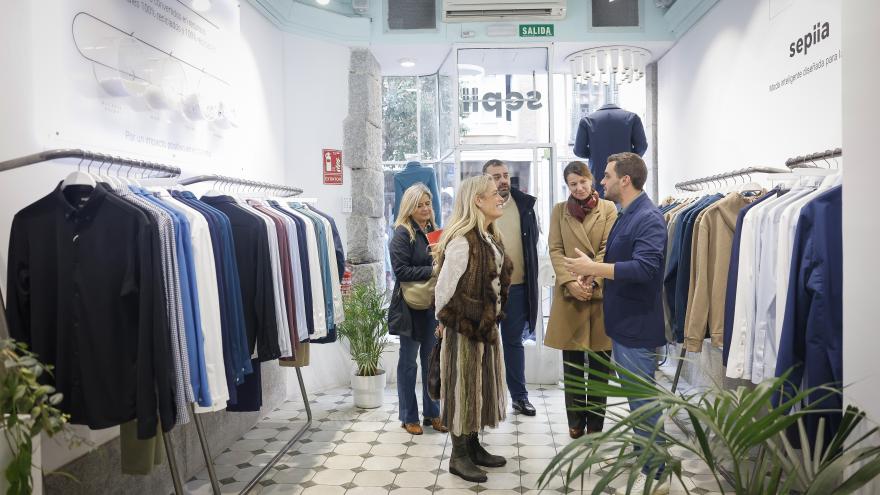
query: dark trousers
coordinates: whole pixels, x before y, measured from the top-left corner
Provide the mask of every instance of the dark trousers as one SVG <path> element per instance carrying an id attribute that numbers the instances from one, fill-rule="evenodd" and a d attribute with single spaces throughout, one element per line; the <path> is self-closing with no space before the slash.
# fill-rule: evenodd
<path id="1" fill-rule="evenodd" d="M 525 378 L 525 361 L 523 341 L 523 330 L 527 323 L 527 288 L 525 284 L 510 285 L 508 297 L 504 309 L 505 317 L 500 324 L 500 331 L 502 339 L 507 385 L 511 398 L 515 401 L 528 399 Z"/>
<path id="2" fill-rule="evenodd" d="M 397 388 L 399 400 L 399 420 L 403 423 L 419 423 L 419 415 L 417 397 L 415 390 L 417 385 L 418 359 L 421 365 L 422 388 L 422 409 L 424 418 L 434 418 L 440 416 L 439 402 L 429 398 L 427 387 L 427 376 L 431 353 L 437 340 L 433 333 L 436 323 L 432 314 L 433 309 L 419 311 L 412 310 L 413 322 L 413 336 L 400 336 L 400 349 L 397 370 Z"/>
<path id="3" fill-rule="evenodd" d="M 591 431 L 602 431 L 604 422 L 604 407 L 607 402 L 607 398 L 589 394 L 589 385 L 574 387 L 566 383 L 565 388 L 565 402 L 569 428 L 585 429 Z M 583 376 L 583 371 L 572 365 L 585 366 L 587 359 L 587 354 L 582 351 L 571 351 L 563 350 L 563 371 L 567 375 Z M 588 380 L 601 381 L 607 384 L 607 380 L 595 376 L 592 372 L 609 373 L 609 367 L 595 360 L 590 360 L 587 372 Z M 601 405 L 603 409 L 594 411 L 574 410 L 571 408 L 582 408 L 588 405 Z M 611 352 L 597 353 L 610 361 Z M 565 380 L 571 380 L 566 375 Z"/>

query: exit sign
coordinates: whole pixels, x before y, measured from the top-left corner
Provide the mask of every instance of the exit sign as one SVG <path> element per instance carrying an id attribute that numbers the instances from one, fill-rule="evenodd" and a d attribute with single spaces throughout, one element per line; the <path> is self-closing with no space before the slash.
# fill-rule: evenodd
<path id="1" fill-rule="evenodd" d="M 519 24 L 519 37 L 551 37 L 555 35 L 554 30 L 554 24 Z"/>

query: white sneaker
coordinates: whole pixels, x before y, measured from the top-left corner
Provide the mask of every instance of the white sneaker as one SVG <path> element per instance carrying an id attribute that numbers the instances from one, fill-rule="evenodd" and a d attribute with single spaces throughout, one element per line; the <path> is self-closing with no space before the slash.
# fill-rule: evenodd
<path id="1" fill-rule="evenodd" d="M 648 479 L 646 475 L 642 473 L 640 473 L 635 480 L 632 486 L 628 491 L 626 486 L 621 487 L 616 490 L 616 495 L 668 495 L 670 488 L 669 479 L 662 482 L 656 480 L 652 483 L 650 492 L 646 492 L 645 489 Z"/>

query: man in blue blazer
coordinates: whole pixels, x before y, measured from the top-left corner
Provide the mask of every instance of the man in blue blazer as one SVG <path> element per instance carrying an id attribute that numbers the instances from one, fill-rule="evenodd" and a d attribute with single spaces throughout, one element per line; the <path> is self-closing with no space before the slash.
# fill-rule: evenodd
<path id="1" fill-rule="evenodd" d="M 635 153 L 625 152 L 609 156 L 602 183 L 606 189 L 606 198 L 616 202 L 623 208 L 609 235 L 603 264 L 595 262 L 577 249 L 578 258 L 565 258 L 567 270 L 582 277 L 582 282 L 589 288 L 597 285 L 596 279 L 605 280 L 603 308 L 607 335 L 612 339 L 612 357 L 617 364 L 634 374 L 653 382 L 657 366 L 657 348 L 666 343 L 661 295 L 664 276 L 664 261 L 667 238 L 667 228 L 662 214 L 642 189 L 647 177 L 647 168 L 643 160 Z M 669 485 L 654 480 L 660 478 L 663 466 L 649 461 L 643 468 L 632 489 L 632 493 L 648 493 L 658 495 L 668 493 Z M 649 437 L 660 419 L 660 410 L 646 419 L 642 429 L 636 429 L 636 434 Z M 629 397 L 629 403 L 631 412 L 649 404 L 650 399 Z M 656 474 L 651 480 L 652 490 L 645 492 L 644 488 L 652 471 Z M 627 493 L 624 486 L 618 493 Z"/>
<path id="2" fill-rule="evenodd" d="M 590 168 L 593 175 L 599 181 L 604 175 L 607 159 L 611 154 L 625 152 L 633 152 L 641 156 L 646 152 L 648 146 L 644 128 L 640 118 L 637 114 L 624 110 L 613 104 L 606 104 L 580 121 L 573 152 L 578 157 L 589 159 Z M 601 197 L 605 197 L 604 186 L 600 183 L 595 186 Z"/>

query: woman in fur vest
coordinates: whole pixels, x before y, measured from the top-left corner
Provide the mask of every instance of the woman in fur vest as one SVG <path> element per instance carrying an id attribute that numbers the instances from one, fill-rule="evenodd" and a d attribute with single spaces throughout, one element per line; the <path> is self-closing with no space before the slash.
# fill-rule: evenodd
<path id="1" fill-rule="evenodd" d="M 502 239 L 494 223 L 502 214 L 502 200 L 491 177 L 484 175 L 467 179 L 461 183 L 452 214 L 434 251 L 435 260 L 440 268 L 435 293 L 435 304 L 439 325 L 438 330 L 442 335 L 440 371 L 441 381 L 441 419 L 452 435 L 453 449 L 450 458 L 450 472 L 470 482 L 483 482 L 487 480 L 486 472 L 476 466 L 501 467 L 507 463 L 503 457 L 489 454 L 480 444 L 478 434 L 483 427 L 496 427 L 506 416 L 505 371 L 498 327 L 509 288 L 512 263 L 505 255 Z"/>

